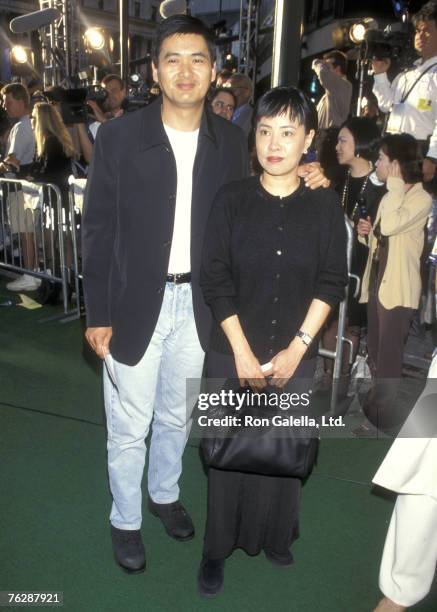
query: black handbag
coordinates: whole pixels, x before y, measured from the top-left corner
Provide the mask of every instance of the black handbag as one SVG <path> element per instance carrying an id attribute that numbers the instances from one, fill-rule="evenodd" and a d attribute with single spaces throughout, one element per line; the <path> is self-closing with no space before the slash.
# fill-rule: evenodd
<path id="1" fill-rule="evenodd" d="M 318 429 L 315 420 L 299 411 L 282 410 L 265 406 L 246 406 L 237 412 L 226 405 L 208 409 L 205 418 L 216 419 L 229 424 L 208 427 L 201 440 L 201 444 L 206 464 L 213 468 L 272 476 L 283 476 L 299 478 L 306 478 L 311 472 L 316 460 L 319 443 Z"/>

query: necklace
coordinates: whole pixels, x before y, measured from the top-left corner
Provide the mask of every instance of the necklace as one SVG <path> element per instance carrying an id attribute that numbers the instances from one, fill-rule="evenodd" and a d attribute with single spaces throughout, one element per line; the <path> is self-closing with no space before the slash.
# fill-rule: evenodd
<path id="1" fill-rule="evenodd" d="M 367 185 L 371 171 L 364 178 L 359 194 L 349 218 L 353 220 L 357 211 L 359 205 L 363 198 L 363 195 Z M 341 200 L 341 204 L 344 212 L 346 213 L 347 208 L 347 204 L 349 192 L 349 188 L 351 172 L 350 167 L 347 172 L 347 176 L 344 184 L 342 196 Z"/>

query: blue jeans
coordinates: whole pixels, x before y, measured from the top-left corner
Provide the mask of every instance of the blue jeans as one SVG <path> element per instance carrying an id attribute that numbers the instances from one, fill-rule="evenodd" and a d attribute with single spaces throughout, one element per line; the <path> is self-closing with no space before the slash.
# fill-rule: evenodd
<path id="1" fill-rule="evenodd" d="M 157 503 L 172 503 L 179 498 L 178 482 L 182 468 L 182 457 L 191 426 L 191 414 L 198 396 L 204 359 L 204 353 L 199 342 L 193 312 L 191 285 L 187 283 L 181 284 L 167 283 L 160 313 L 155 330 L 145 354 L 137 365 L 129 366 L 112 360 L 112 373 L 104 366 L 104 391 L 108 436 L 108 471 L 113 502 L 110 519 L 113 526 L 120 529 L 136 530 L 140 528 L 142 516 L 141 509 L 142 500 L 141 485 L 145 462 L 146 448 L 145 440 L 152 422 L 152 432 L 149 452 L 148 489 L 151 499 Z M 187 379 L 193 379 L 187 386 Z"/>

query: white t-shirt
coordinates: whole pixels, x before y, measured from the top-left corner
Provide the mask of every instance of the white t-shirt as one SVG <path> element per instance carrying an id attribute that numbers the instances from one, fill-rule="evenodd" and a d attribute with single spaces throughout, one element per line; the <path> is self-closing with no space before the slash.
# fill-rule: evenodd
<path id="1" fill-rule="evenodd" d="M 191 236 L 191 212 L 193 168 L 197 147 L 199 130 L 188 132 L 180 131 L 163 125 L 168 137 L 175 157 L 177 170 L 177 187 L 174 225 L 168 270 L 169 274 L 191 272 L 190 248 Z"/>
<path id="2" fill-rule="evenodd" d="M 35 140 L 29 115 L 26 115 L 13 125 L 8 138 L 6 155 L 11 154 L 15 154 L 16 157 L 21 165 L 27 165 L 33 162 L 35 154 Z"/>

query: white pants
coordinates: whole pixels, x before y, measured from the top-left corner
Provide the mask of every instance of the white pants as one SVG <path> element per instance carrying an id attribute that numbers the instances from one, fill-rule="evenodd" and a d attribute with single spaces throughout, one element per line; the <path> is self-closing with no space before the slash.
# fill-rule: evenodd
<path id="1" fill-rule="evenodd" d="M 399 494 L 394 508 L 385 543 L 380 571 L 379 584 L 384 595 L 399 605 L 409 607 L 420 601 L 429 593 L 435 573 L 437 560 L 437 501 L 432 497 L 424 495 Z"/>

